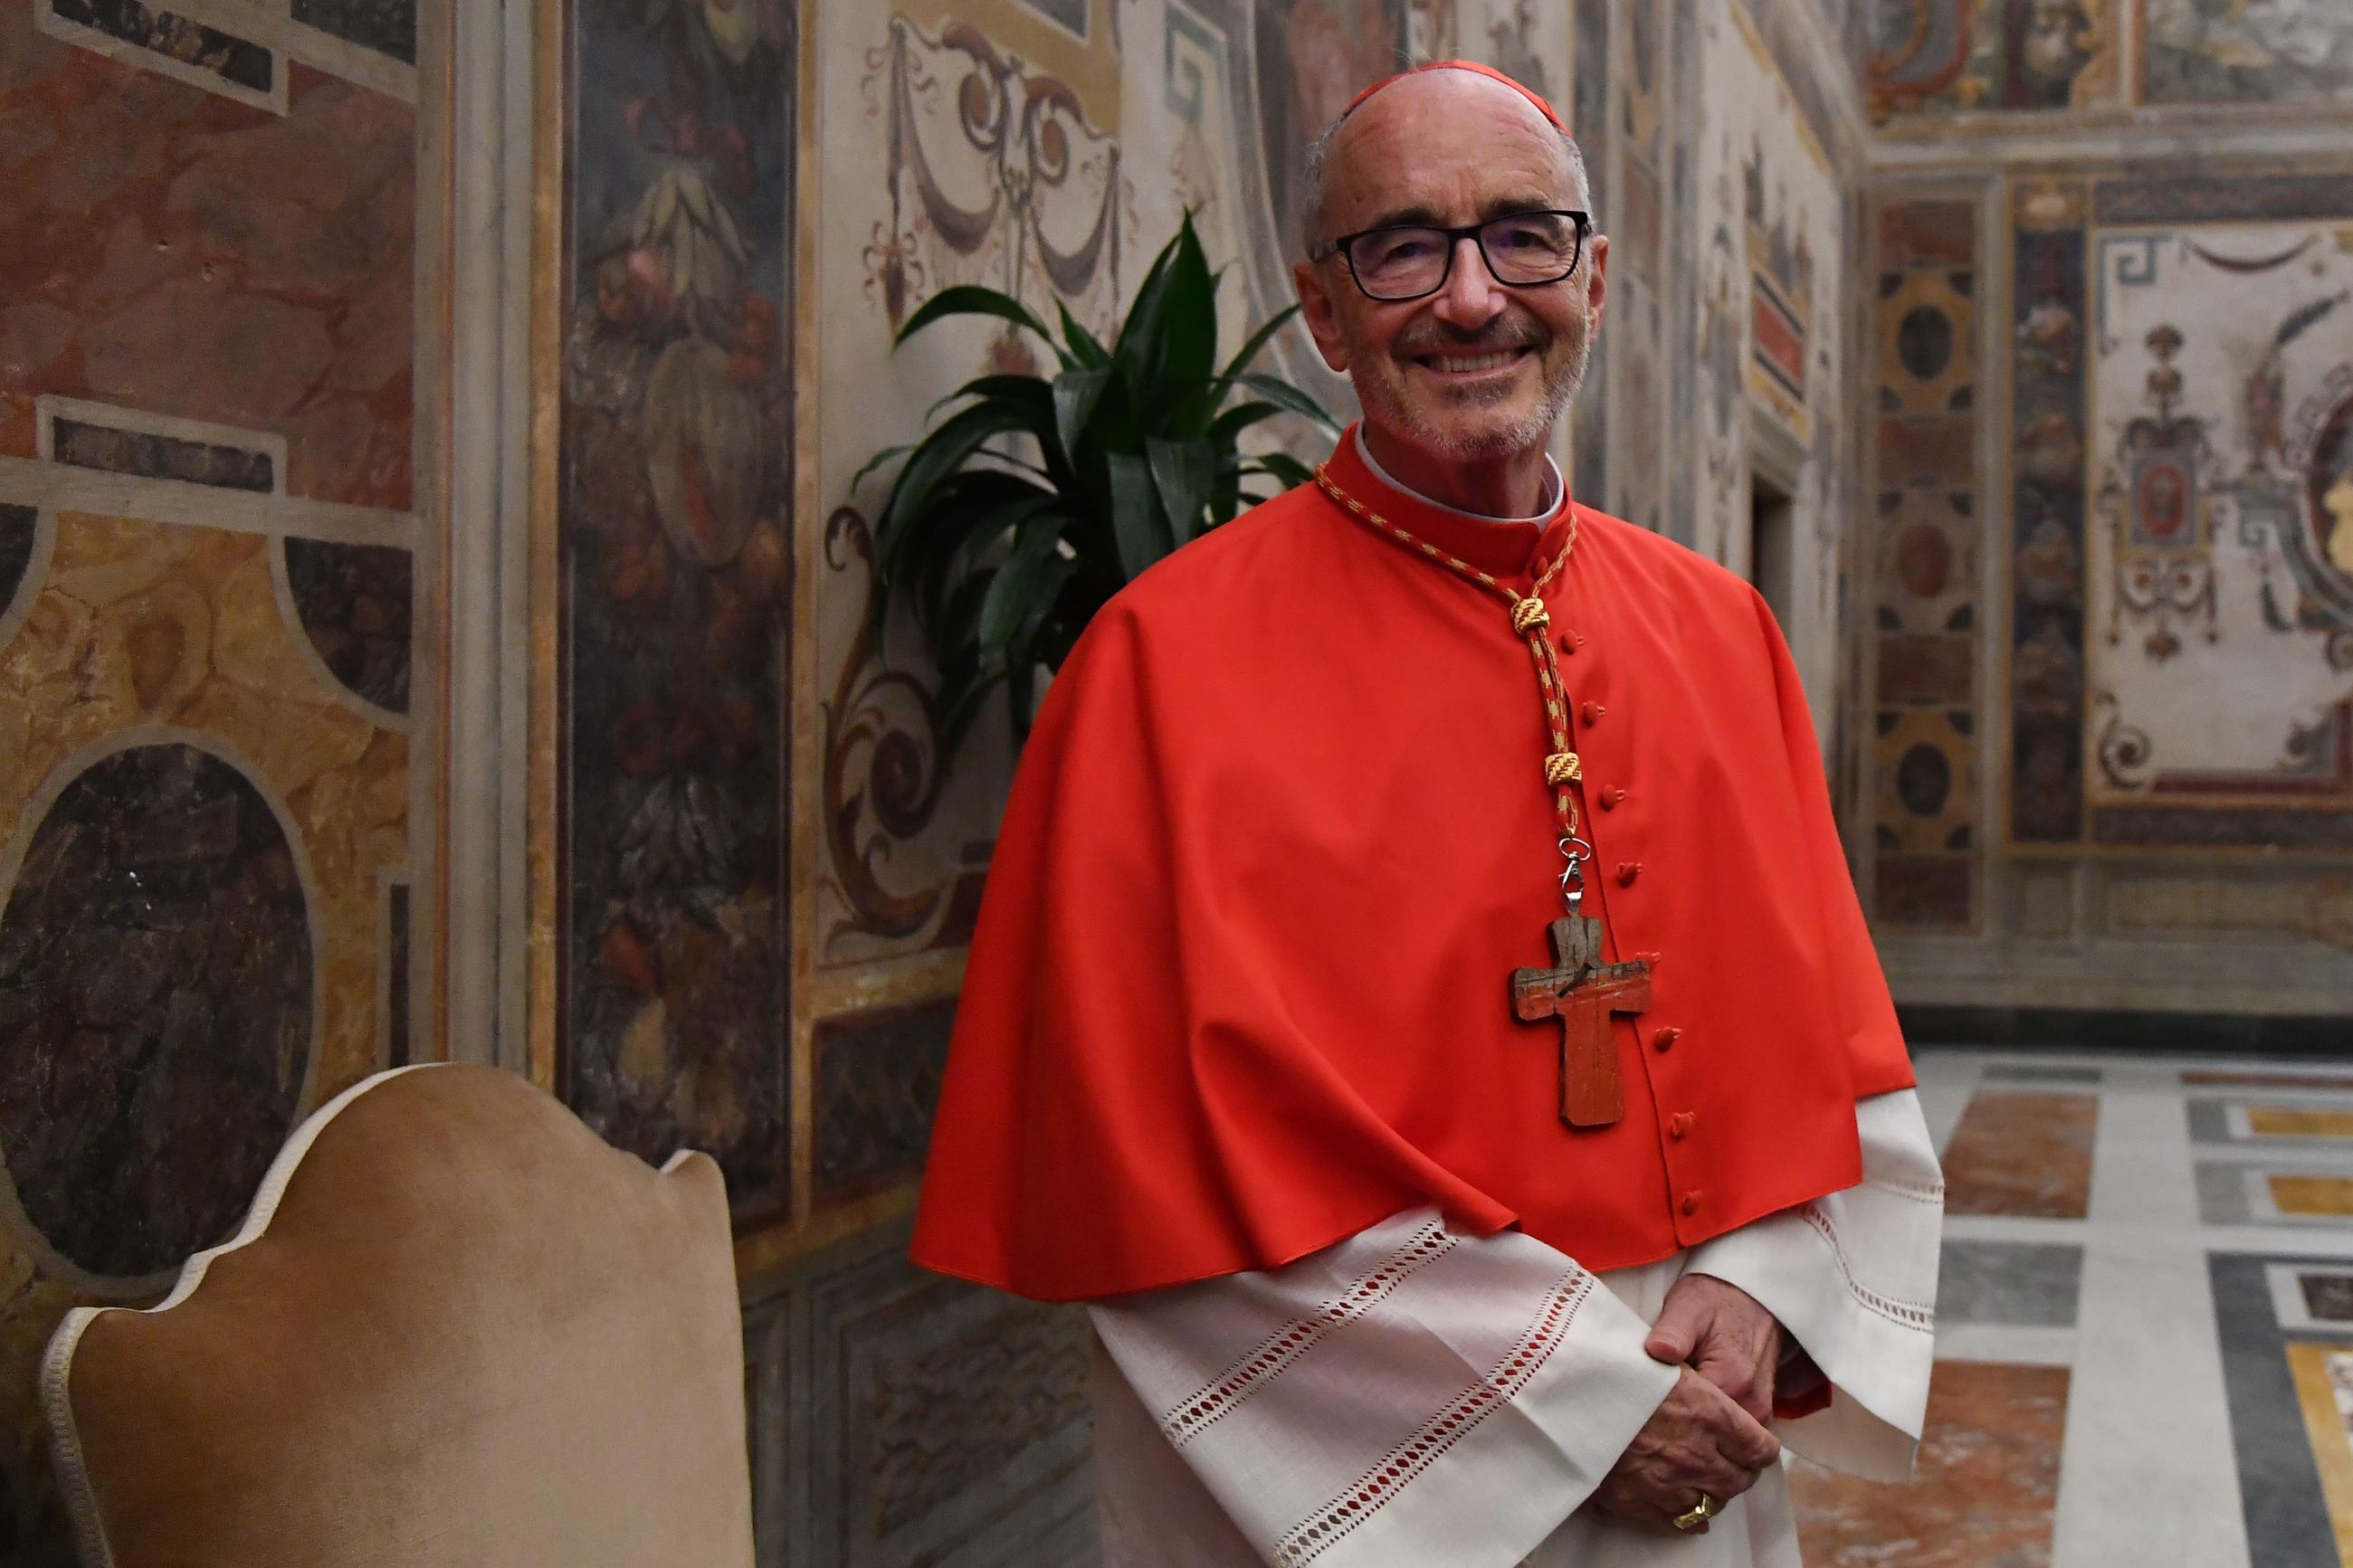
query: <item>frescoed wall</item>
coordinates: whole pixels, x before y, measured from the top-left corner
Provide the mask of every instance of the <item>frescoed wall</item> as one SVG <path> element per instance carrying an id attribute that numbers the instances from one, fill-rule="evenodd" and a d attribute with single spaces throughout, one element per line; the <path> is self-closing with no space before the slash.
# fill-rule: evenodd
<path id="1" fill-rule="evenodd" d="M 1696 549 L 1746 574 L 1753 568 L 1754 499 L 1759 471 L 1791 499 L 1787 601 L 1777 605 L 1827 742 L 1836 715 L 1848 488 L 1849 355 L 1850 198 L 1829 139 L 1836 133 L 1834 117 L 1808 104 L 1810 79 L 1783 64 L 1764 25 L 1743 5 L 1700 9 L 1699 52 L 1702 98 L 1716 107 L 1696 141 L 1701 229 L 1697 236 L 1697 355 L 1690 368 L 1701 389 L 1695 459 L 1700 473 L 1689 538 Z"/>
<path id="2" fill-rule="evenodd" d="M 2353 216 L 2353 182 L 2298 181 L 2253 203 L 2248 182 L 2100 183 L 2088 238 L 2091 342 L 2087 376 L 2086 681 L 2092 710 L 2085 795 L 2091 837 L 2100 844 L 2353 845 L 2353 266 L 2337 240 Z M 2233 301 L 2227 318 L 2204 307 L 2218 297 Z"/>
<path id="3" fill-rule="evenodd" d="M 0 184 L 10 241 L 0 259 L 0 1560 L 67 1560 L 32 1385 L 42 1342 L 72 1305 L 152 1301 L 188 1256 L 233 1230 L 285 1135 L 313 1107 L 373 1069 L 445 1054 L 436 987 L 442 931 L 435 859 L 442 662 L 435 615 L 444 520 L 429 430 L 448 406 L 437 355 L 415 326 L 438 298 L 431 239 L 441 198 L 426 145 L 439 23 L 409 5 L 277 11 L 206 26 L 146 7 L 6 0 L 0 15 Z"/>
<path id="4" fill-rule="evenodd" d="M 2118 11 L 2124 0 L 1879 0 L 1868 9 L 1864 78 L 1868 107 L 1874 120 L 1952 110 L 2051 113 L 2114 102 L 2119 79 Z"/>
<path id="5" fill-rule="evenodd" d="M 785 628 L 792 576 L 791 242 L 795 186 L 792 34 L 779 10 L 580 0 L 573 12 L 561 482 L 563 730 L 560 1092 L 595 1128 L 653 1163 L 688 1145 L 718 1157 L 739 1216 L 788 1207 L 789 824 L 780 699 L 789 671 Z"/>
<path id="6" fill-rule="evenodd" d="M 1874 195 L 1881 304 L 1872 327 L 1880 404 L 1868 554 L 1878 559 L 1879 624 L 1852 711 L 1883 734 L 1858 793 L 1864 881 L 1900 998 L 1933 1007 L 2094 1006 L 2196 1012 L 2324 1012 L 2337 1005 L 2353 964 L 2336 917 L 2353 771 L 2336 515 L 2341 459 L 2334 436 L 2353 344 L 2345 316 L 2348 17 L 2334 5 L 2119 2 L 2044 6 L 1884 5 L 1862 79 L 1895 156 Z M 2075 62 L 2066 92 L 2017 103 L 2002 73 L 2015 21 L 2031 61 Z M 2131 162 L 2136 139 L 2198 151 Z"/>
<path id="7" fill-rule="evenodd" d="M 2353 14 L 2322 0 L 2249 0 L 2243 5 L 2218 6 L 2191 0 L 2141 0 L 2141 30 L 2146 40 L 2142 95 L 2148 103 L 2353 102 Z"/>

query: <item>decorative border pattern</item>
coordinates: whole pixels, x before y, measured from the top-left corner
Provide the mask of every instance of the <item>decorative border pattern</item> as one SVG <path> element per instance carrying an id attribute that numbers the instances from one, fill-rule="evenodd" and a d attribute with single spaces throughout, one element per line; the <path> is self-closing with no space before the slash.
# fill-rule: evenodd
<path id="1" fill-rule="evenodd" d="M 1890 199 L 1873 212 L 1876 346 L 1871 527 L 1863 550 L 1873 617 L 1870 765 L 1875 781 L 1863 798 L 1873 820 L 1872 910 L 1882 923 L 1950 929 L 1972 928 L 1980 917 L 1978 823 L 1982 769 L 1978 675 L 1984 621 L 1978 587 L 1982 510 L 1970 447 L 1981 398 L 1978 349 L 1981 268 L 1978 207 L 1972 197 L 1942 195 Z M 1945 468 L 1906 462 L 1923 443 L 1954 448 L 1963 460 Z"/>
<path id="2" fill-rule="evenodd" d="M 2086 714 L 2084 626 L 2084 514 L 2087 378 L 2086 295 L 2087 187 L 2077 180 L 2026 183 L 2014 189 L 2009 430 L 2011 474 L 2008 822 L 2012 843 L 2043 845 L 2077 842 L 2086 823 L 2082 733 Z"/>

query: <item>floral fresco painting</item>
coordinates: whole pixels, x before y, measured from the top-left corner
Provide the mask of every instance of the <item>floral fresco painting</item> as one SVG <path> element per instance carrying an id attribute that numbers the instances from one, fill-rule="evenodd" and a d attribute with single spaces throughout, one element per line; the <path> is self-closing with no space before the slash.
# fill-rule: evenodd
<path id="1" fill-rule="evenodd" d="M 567 1100 L 609 1140 L 655 1162 L 689 1144 L 719 1158 L 740 1216 L 782 1203 L 789 1006 L 783 723 L 792 435 L 786 334 L 793 194 L 790 12 L 780 0 L 576 0 L 568 190 L 560 539 L 564 588 L 559 1076 Z"/>

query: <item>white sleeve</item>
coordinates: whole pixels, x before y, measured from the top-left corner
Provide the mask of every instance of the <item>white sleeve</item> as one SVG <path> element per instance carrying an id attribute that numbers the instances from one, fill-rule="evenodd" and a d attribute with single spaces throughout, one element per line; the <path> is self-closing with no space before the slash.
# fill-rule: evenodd
<path id="1" fill-rule="evenodd" d="M 1873 1479 L 1901 1479 L 1909 1475 L 1923 1422 L 1934 1353 L 1934 1322 L 1944 1190 L 1937 1160 L 1915 1090 L 1865 1099 L 1856 1107 L 1864 1179 L 1856 1186 L 1747 1226 L 1694 1248 L 1686 1268 L 1736 1284 L 1771 1311 L 1832 1383 L 1831 1408 L 1775 1427 L 1788 1447 L 1818 1463 Z"/>
<path id="2" fill-rule="evenodd" d="M 1674 1384 L 1679 1372 L 1644 1353 L 1648 1326 L 1594 1276 L 1557 1251 L 1516 1231 L 1479 1237 L 1454 1234 L 1433 1209 L 1407 1213 L 1277 1270 L 1236 1275 L 1090 1305 L 1093 1324 L 1120 1375 L 1166 1442 L 1262 1561 L 1293 1568 L 1442 1562 L 1455 1568 L 1504 1568 L 1522 1560 L 1586 1500 Z M 1136 1454 L 1139 1470 L 1166 1458 Z"/>

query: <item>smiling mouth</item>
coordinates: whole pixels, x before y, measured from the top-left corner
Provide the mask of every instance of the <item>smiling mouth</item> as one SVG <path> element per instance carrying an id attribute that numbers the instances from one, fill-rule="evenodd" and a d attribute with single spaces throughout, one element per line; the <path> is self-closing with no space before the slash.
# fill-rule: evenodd
<path id="1" fill-rule="evenodd" d="M 1414 363 L 1437 374 L 1449 377 L 1487 374 L 1514 365 L 1523 358 L 1533 353 L 1533 349 L 1525 345 L 1474 353 L 1445 353 L 1414 356 Z"/>

